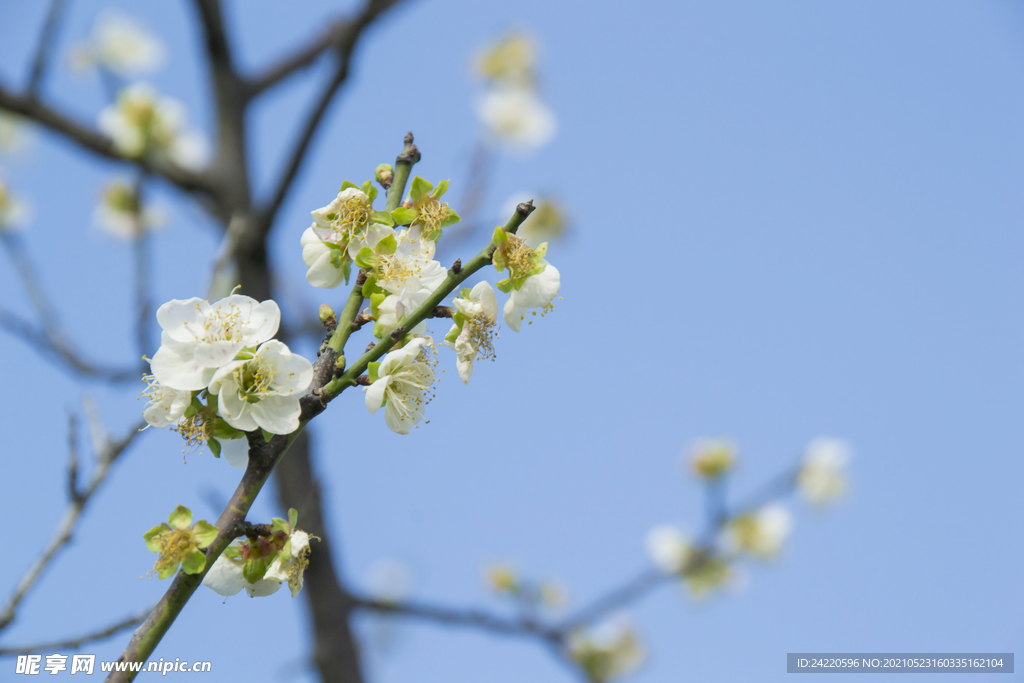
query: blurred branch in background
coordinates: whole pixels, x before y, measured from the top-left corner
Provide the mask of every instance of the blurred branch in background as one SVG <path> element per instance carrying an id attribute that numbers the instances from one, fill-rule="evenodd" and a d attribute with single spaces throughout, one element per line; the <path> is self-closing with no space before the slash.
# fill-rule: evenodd
<path id="1" fill-rule="evenodd" d="M 89 421 L 94 460 L 91 477 L 84 489 L 78 485 L 78 469 L 76 419 L 73 415 L 69 417 L 69 501 L 64 514 L 53 536 L 43 552 L 23 575 L 12 595 L 0 611 L 0 632 L 15 620 L 18 605 L 39 579 L 48 565 L 62 548 L 72 539 L 72 533 L 87 504 L 107 477 L 111 467 L 135 440 L 145 426 L 144 422 L 133 428 L 124 436 L 118 439 L 112 439 L 108 436 L 90 399 L 86 398 L 82 403 Z"/>

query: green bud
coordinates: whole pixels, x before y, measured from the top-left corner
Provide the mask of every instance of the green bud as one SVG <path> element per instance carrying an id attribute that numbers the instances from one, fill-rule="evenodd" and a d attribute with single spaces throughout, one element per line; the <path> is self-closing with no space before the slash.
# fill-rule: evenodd
<path id="1" fill-rule="evenodd" d="M 377 166 L 374 177 L 379 184 L 387 190 L 393 182 L 393 168 L 390 164 L 384 163 Z"/>
<path id="2" fill-rule="evenodd" d="M 326 324 L 330 320 L 336 318 L 335 313 L 331 307 L 327 303 L 322 303 L 319 308 L 318 315 L 321 323 Z"/>

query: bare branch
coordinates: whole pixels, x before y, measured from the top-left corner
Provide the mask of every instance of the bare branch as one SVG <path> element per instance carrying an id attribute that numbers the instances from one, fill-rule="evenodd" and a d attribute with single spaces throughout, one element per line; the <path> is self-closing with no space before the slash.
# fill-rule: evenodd
<path id="1" fill-rule="evenodd" d="M 37 271 L 22 243 L 20 235 L 9 233 L 0 233 L 0 239 L 17 271 L 40 321 L 41 328 L 4 309 L 0 309 L 0 327 L 23 339 L 36 351 L 82 376 L 116 382 L 137 379 L 145 370 L 144 365 L 121 369 L 97 365 L 84 360 L 71 346 L 59 328 L 54 311 L 36 275 Z"/>
<path id="2" fill-rule="evenodd" d="M 370 2 L 356 21 L 341 20 L 333 22 L 319 38 L 280 60 L 262 73 L 248 79 L 247 92 L 249 98 L 254 98 L 304 68 L 309 66 L 325 53 L 333 49 L 346 53 L 345 42 L 354 43 L 362 29 L 375 18 L 400 0 L 389 0 L 384 2 Z M 353 33 L 353 24 L 363 23 Z"/>
<path id="3" fill-rule="evenodd" d="M 573 629 L 596 621 L 613 611 L 636 600 L 657 586 L 670 580 L 673 576 L 654 569 L 648 569 L 622 585 L 612 590 L 586 607 L 582 609 L 575 615 L 569 618 L 558 632 L 567 633 Z"/>
<path id="4" fill-rule="evenodd" d="M 104 640 L 143 622 L 153 608 L 149 608 L 144 611 L 99 630 L 65 640 L 12 648 L 0 648 L 0 657 L 70 649 L 75 650 L 88 643 Z"/>
<path id="5" fill-rule="evenodd" d="M 0 613 L 0 631 L 7 627 L 15 618 L 18 605 L 38 580 L 47 566 L 57 554 L 72 538 L 72 532 L 88 501 L 107 477 L 110 467 L 134 440 L 146 423 L 141 423 L 138 427 L 131 429 L 123 438 L 113 441 L 106 440 L 105 447 L 96 454 L 96 463 L 88 486 L 76 496 L 72 497 L 59 524 L 55 533 L 41 554 L 20 579 L 12 595 Z M 94 442 L 98 440 L 94 432 Z"/>
<path id="6" fill-rule="evenodd" d="M 206 176 L 188 171 L 166 160 L 144 157 L 136 159 L 125 158 L 117 151 L 111 139 L 52 109 L 31 96 L 21 98 L 0 84 L 0 108 L 33 120 L 74 143 L 79 147 L 92 152 L 101 157 L 131 164 L 162 178 L 185 191 L 192 193 L 211 194 L 211 186 Z"/>
<path id="7" fill-rule="evenodd" d="M 298 140 L 278 181 L 271 199 L 261 212 L 259 227 L 262 234 L 267 234 L 270 230 L 277 212 L 284 200 L 300 168 L 310 144 L 327 110 L 339 88 L 347 77 L 353 51 L 364 29 L 383 12 L 400 0 L 369 0 L 359 15 L 353 20 L 344 24 L 344 29 L 332 45 L 336 50 L 338 61 L 335 72 L 309 113 Z"/>
<path id="8" fill-rule="evenodd" d="M 352 607 L 385 614 L 415 618 L 453 626 L 460 626 L 480 629 L 498 634 L 533 638 L 557 645 L 562 644 L 563 632 L 526 619 L 509 619 L 496 616 L 477 610 L 460 610 L 426 604 L 409 602 L 394 602 L 349 595 Z"/>
<path id="9" fill-rule="evenodd" d="M 42 83 L 50 58 L 54 52 L 56 33 L 64 12 L 65 0 L 51 0 L 50 6 L 37 48 L 27 89 L 30 96 L 35 97 Z"/>

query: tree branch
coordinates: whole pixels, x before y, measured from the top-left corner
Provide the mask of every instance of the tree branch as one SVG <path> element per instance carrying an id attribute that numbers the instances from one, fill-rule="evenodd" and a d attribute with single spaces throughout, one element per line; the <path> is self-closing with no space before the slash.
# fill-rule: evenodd
<path id="1" fill-rule="evenodd" d="M 0 233 L 0 240 L 12 261 L 40 321 L 41 329 L 7 310 L 0 309 L 0 327 L 21 338 L 44 357 L 48 356 L 81 376 L 116 382 L 135 380 L 146 370 L 144 365 L 121 369 L 96 365 L 86 361 L 72 348 L 59 328 L 54 311 L 36 275 L 37 270 L 24 247 L 20 235 L 9 233 Z"/>
<path id="2" fill-rule="evenodd" d="M 105 440 L 104 447 L 96 452 L 96 463 L 88 486 L 76 496 L 72 496 L 55 533 L 41 555 L 24 574 L 0 614 L 0 630 L 6 628 L 15 618 L 18 605 L 40 577 L 44 570 L 54 557 L 72 539 L 72 532 L 87 503 L 108 475 L 110 467 L 135 439 L 144 423 L 133 429 L 122 438 L 113 442 L 101 438 L 97 431 L 100 427 L 93 425 L 94 441 Z"/>
<path id="3" fill-rule="evenodd" d="M 37 48 L 27 88 L 28 93 L 30 97 L 35 97 L 40 88 L 54 48 L 56 33 L 63 15 L 65 0 L 51 0 L 49 9 Z"/>
<path id="4" fill-rule="evenodd" d="M 335 41 L 329 44 L 336 52 L 338 62 L 334 73 L 307 116 L 298 140 L 292 150 L 290 157 L 281 174 L 268 204 L 262 209 L 259 224 L 260 233 L 266 235 L 272 227 L 274 219 L 290 188 L 303 162 L 310 144 L 325 114 L 338 90 L 347 77 L 353 51 L 365 28 L 383 12 L 400 0 L 369 0 L 360 13 L 354 20 L 344 23 Z"/>
<path id="5" fill-rule="evenodd" d="M 354 43 L 362 30 L 378 16 L 400 0 L 369 2 L 360 15 L 355 21 L 343 20 L 334 21 L 318 39 L 295 51 L 261 73 L 247 79 L 247 95 L 251 100 L 302 69 L 312 64 L 325 53 L 333 49 L 343 52 L 351 51 L 345 47 L 346 42 Z M 362 23 L 353 34 L 353 26 Z"/>
<path id="6" fill-rule="evenodd" d="M 111 139 L 83 125 L 47 106 L 31 96 L 19 97 L 0 84 L 0 108 L 31 119 L 84 149 L 104 158 L 132 164 L 161 178 L 187 192 L 194 193 L 211 194 L 211 185 L 205 176 L 184 169 L 165 160 L 146 157 L 135 159 L 125 158 L 117 151 Z"/>
<path id="7" fill-rule="evenodd" d="M 122 620 L 100 630 L 64 640 L 27 646 L 10 648 L 0 648 L 0 657 L 69 649 L 75 650 L 87 643 L 104 640 L 113 636 L 144 621 L 152 610 L 150 608 L 140 613 Z"/>
<path id="8" fill-rule="evenodd" d="M 558 645 L 562 644 L 563 632 L 526 619 L 514 620 L 500 617 L 476 610 L 460 610 L 412 602 L 393 602 L 358 596 L 349 594 L 348 598 L 353 608 L 367 610 L 383 614 L 416 618 L 454 626 L 477 628 L 497 634 L 535 638 Z"/>

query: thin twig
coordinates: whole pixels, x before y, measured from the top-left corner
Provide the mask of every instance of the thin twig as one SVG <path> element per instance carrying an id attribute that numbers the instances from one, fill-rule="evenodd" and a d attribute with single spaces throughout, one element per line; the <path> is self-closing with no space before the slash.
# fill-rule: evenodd
<path id="1" fill-rule="evenodd" d="M 303 162 L 310 144 L 325 114 L 338 90 L 347 77 L 353 51 L 365 28 L 383 12 L 400 0 L 369 0 L 360 13 L 354 20 L 344 25 L 344 31 L 339 35 L 335 44 L 338 62 L 333 76 L 325 86 L 316 102 L 309 112 L 297 142 L 293 148 L 288 161 L 277 182 L 271 199 L 261 212 L 259 227 L 262 234 L 267 234 L 272 227 L 276 214 L 284 200 Z"/>
<path id="2" fill-rule="evenodd" d="M 36 275 L 37 271 L 22 243 L 20 235 L 0 232 L 0 240 L 12 261 L 40 321 L 40 328 L 6 309 L 0 309 L 0 327 L 27 342 L 30 347 L 83 377 L 100 379 L 112 382 L 119 382 L 137 379 L 145 369 L 142 365 L 131 368 L 116 368 L 94 364 L 83 359 L 70 345 L 60 329 L 53 309 Z"/>
<path id="3" fill-rule="evenodd" d="M 39 39 L 27 89 L 29 97 L 35 97 L 39 90 L 51 57 L 55 49 L 55 40 L 57 31 L 64 12 L 65 0 L 51 0 L 49 9 L 44 26 Z"/>
<path id="4" fill-rule="evenodd" d="M 40 577 L 45 569 L 55 556 L 72 538 L 72 532 L 87 503 L 107 476 L 111 466 L 139 434 L 144 422 L 128 432 L 125 436 L 117 440 L 101 439 L 94 429 L 94 441 L 105 441 L 105 447 L 96 453 L 96 461 L 88 486 L 69 502 L 55 533 L 41 554 L 33 563 L 19 581 L 11 597 L 0 612 L 0 630 L 6 628 L 15 618 L 18 605 Z"/>
<path id="5" fill-rule="evenodd" d="M 42 643 L 29 646 L 6 648 L 0 648 L 0 657 L 47 652 L 78 649 L 85 644 L 107 639 L 144 621 L 153 608 L 149 608 L 144 611 L 115 623 L 103 629 L 73 638 L 47 643 Z"/>
<path id="6" fill-rule="evenodd" d="M 151 263 L 149 247 L 150 239 L 143 215 L 144 190 L 145 174 L 140 174 L 134 187 L 135 201 L 132 219 L 134 226 L 133 249 L 134 273 L 134 286 L 136 310 L 136 336 L 139 354 L 144 355 L 152 352 L 153 348 L 151 315 L 152 307 L 150 296 L 150 277 Z"/>
<path id="7" fill-rule="evenodd" d="M 496 616 L 477 610 L 459 610 L 450 608 L 411 602 L 395 602 L 349 595 L 353 608 L 369 610 L 378 613 L 422 619 L 454 626 L 473 627 L 500 634 L 536 638 L 557 644 L 561 643 L 562 632 L 527 619 L 514 620 Z"/>

